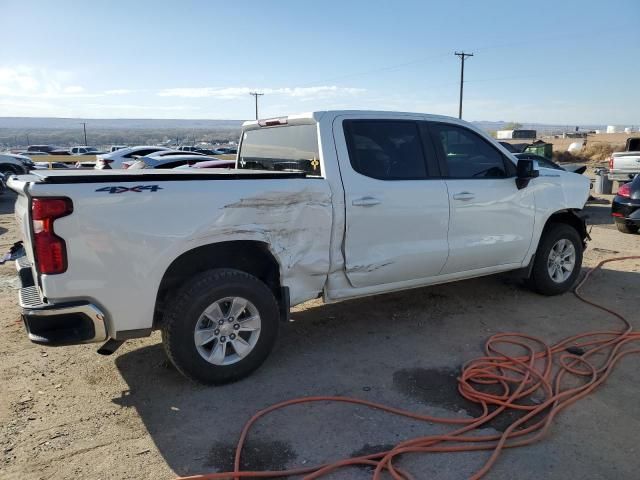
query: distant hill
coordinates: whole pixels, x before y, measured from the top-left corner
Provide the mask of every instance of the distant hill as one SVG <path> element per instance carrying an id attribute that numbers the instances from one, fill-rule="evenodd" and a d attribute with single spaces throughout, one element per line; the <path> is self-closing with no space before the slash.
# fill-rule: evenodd
<path id="1" fill-rule="evenodd" d="M 0 128 L 15 129 L 78 129 L 80 123 L 86 122 L 88 128 L 97 130 L 108 129 L 211 129 L 217 130 L 224 129 L 240 129 L 243 120 L 192 120 L 170 119 L 100 119 L 37 117 L 0 117 Z"/>
<path id="2" fill-rule="evenodd" d="M 50 144 L 62 147 L 84 144 L 84 138 L 82 122 L 86 122 L 88 144 L 104 148 L 114 144 L 134 145 L 151 144 L 176 144 L 191 145 L 201 142 L 216 144 L 237 141 L 243 120 L 193 120 L 171 119 L 108 119 L 32 117 L 0 117 L 0 150 L 25 147 L 31 144 Z M 539 135 L 557 134 L 575 129 L 575 125 L 562 125 L 536 124 L 520 122 L 525 129 L 536 129 Z M 478 127 L 490 132 L 502 129 L 510 122 L 500 121 L 475 121 Z M 582 130 L 604 129 L 604 125 L 580 125 Z"/>

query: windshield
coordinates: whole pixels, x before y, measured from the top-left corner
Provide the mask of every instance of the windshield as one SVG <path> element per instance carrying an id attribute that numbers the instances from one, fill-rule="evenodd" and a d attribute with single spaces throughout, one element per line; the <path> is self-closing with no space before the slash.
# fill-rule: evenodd
<path id="1" fill-rule="evenodd" d="M 247 169 L 286 171 L 301 171 L 313 176 L 321 176 L 317 132 L 317 126 L 313 125 L 303 125 L 283 126 L 244 131 L 238 159 L 238 168 Z"/>

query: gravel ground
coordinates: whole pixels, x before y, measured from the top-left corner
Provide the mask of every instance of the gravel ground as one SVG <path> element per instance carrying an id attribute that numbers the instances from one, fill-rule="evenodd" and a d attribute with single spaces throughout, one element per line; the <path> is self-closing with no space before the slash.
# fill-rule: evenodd
<path id="1" fill-rule="evenodd" d="M 311 302 L 297 309 L 281 336 L 278 347 L 260 370 L 246 380 L 222 387 L 201 387 L 184 380 L 168 363 L 156 333 L 151 338 L 126 342 L 111 358 L 96 355 L 96 345 L 46 349 L 28 341 L 21 324 L 17 302 L 17 281 L 12 263 L 0 268 L 0 479 L 79 478 L 104 479 L 170 479 L 176 476 L 230 468 L 238 432 L 252 412 L 291 397 L 325 394 L 350 395 L 442 416 L 475 414 L 474 407 L 457 397 L 455 376 L 462 363 L 481 354 L 485 338 L 500 331 L 516 331 L 535 334 L 551 342 L 582 331 L 617 327 L 614 320 L 581 303 L 571 294 L 548 298 L 531 293 L 507 278 L 495 276 L 330 305 Z M 494 479 L 584 478 L 595 479 L 637 479 L 640 468 L 640 418 L 638 358 L 623 360 L 607 384 L 557 417 L 548 437 L 533 446 L 505 452 L 487 478 Z M 264 419 L 253 432 L 244 459 L 249 468 L 275 469 L 312 464 L 379 449 L 413 436 L 444 431 L 445 427 L 400 420 L 354 406 L 317 405 L 297 406 Z M 625 313 L 637 324 L 640 307 L 640 262 L 628 261 L 599 272 L 586 290 L 591 296 Z M 640 254 L 640 236 L 620 234 L 610 222 L 608 203 L 589 204 L 593 239 L 584 257 L 588 267 L 607 257 Z M 407 456 L 399 463 L 420 478 L 455 479 L 467 477 L 484 463 L 487 453 L 468 453 L 452 455 Z M 0 196 L 0 250 L 4 252 L 17 236 L 12 212 L 14 196 Z M 368 469 L 353 469 L 334 474 L 332 478 L 364 479 L 370 476 Z M 490 428 L 503 430 L 507 422 L 498 419 Z"/>

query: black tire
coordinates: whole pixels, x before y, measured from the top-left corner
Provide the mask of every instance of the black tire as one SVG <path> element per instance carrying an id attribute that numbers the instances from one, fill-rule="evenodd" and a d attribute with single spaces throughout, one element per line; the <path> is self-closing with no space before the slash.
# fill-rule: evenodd
<path id="1" fill-rule="evenodd" d="M 537 249 L 531 274 L 527 282 L 529 288 L 543 295 L 550 296 L 561 294 L 570 290 L 579 275 L 582 263 L 583 253 L 583 242 L 578 232 L 570 225 L 557 223 L 559 224 L 552 224 L 545 229 L 541 238 Z M 548 269 L 549 256 L 552 248 L 556 243 L 562 239 L 566 239 L 572 243 L 575 250 L 575 263 L 570 275 L 567 279 L 561 282 L 554 281 Z"/>
<path id="2" fill-rule="evenodd" d="M 640 229 L 640 227 L 636 225 L 631 225 L 624 222 L 615 222 L 618 230 L 619 231 L 623 233 L 629 234 L 633 234 L 637 233 Z"/>
<path id="3" fill-rule="evenodd" d="M 0 173 L 1 173 L 6 177 L 7 177 L 14 174 L 19 174 L 21 173 L 18 168 L 12 165 L 5 164 L 1 164 L 3 165 L 0 165 Z"/>
<path id="4" fill-rule="evenodd" d="M 183 375 L 197 382 L 205 384 L 221 384 L 236 381 L 250 374 L 263 363 L 271 351 L 277 339 L 279 327 L 279 310 L 277 301 L 272 292 L 263 282 L 251 275 L 241 271 L 230 269 L 214 269 L 199 274 L 182 286 L 176 294 L 168 300 L 164 316 L 162 330 L 162 338 L 165 350 L 170 360 Z M 215 302 L 228 297 L 241 297 L 249 301 L 257 309 L 261 322 L 259 335 L 254 347 L 245 357 L 230 365 L 214 365 L 203 358 L 197 349 L 194 338 L 194 332 L 201 316 L 206 309 Z"/>

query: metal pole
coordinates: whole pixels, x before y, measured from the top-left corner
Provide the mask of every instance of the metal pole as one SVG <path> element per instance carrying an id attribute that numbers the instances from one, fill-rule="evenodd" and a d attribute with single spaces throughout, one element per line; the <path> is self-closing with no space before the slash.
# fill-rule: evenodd
<path id="1" fill-rule="evenodd" d="M 83 124 L 84 138 L 84 144 L 86 147 L 87 143 L 86 125 L 86 122 L 81 122 L 82 126 Z"/>
<path id="2" fill-rule="evenodd" d="M 248 93 L 255 98 L 255 118 L 257 121 L 259 117 L 258 112 L 258 97 L 264 95 L 264 93 L 252 92 Z"/>
<path id="3" fill-rule="evenodd" d="M 464 66 L 466 57 L 472 57 L 474 53 L 456 52 L 455 51 L 455 55 L 461 59 L 461 70 L 460 83 L 459 106 L 459 118 L 462 119 L 462 109 L 463 95 L 464 73 Z"/>

